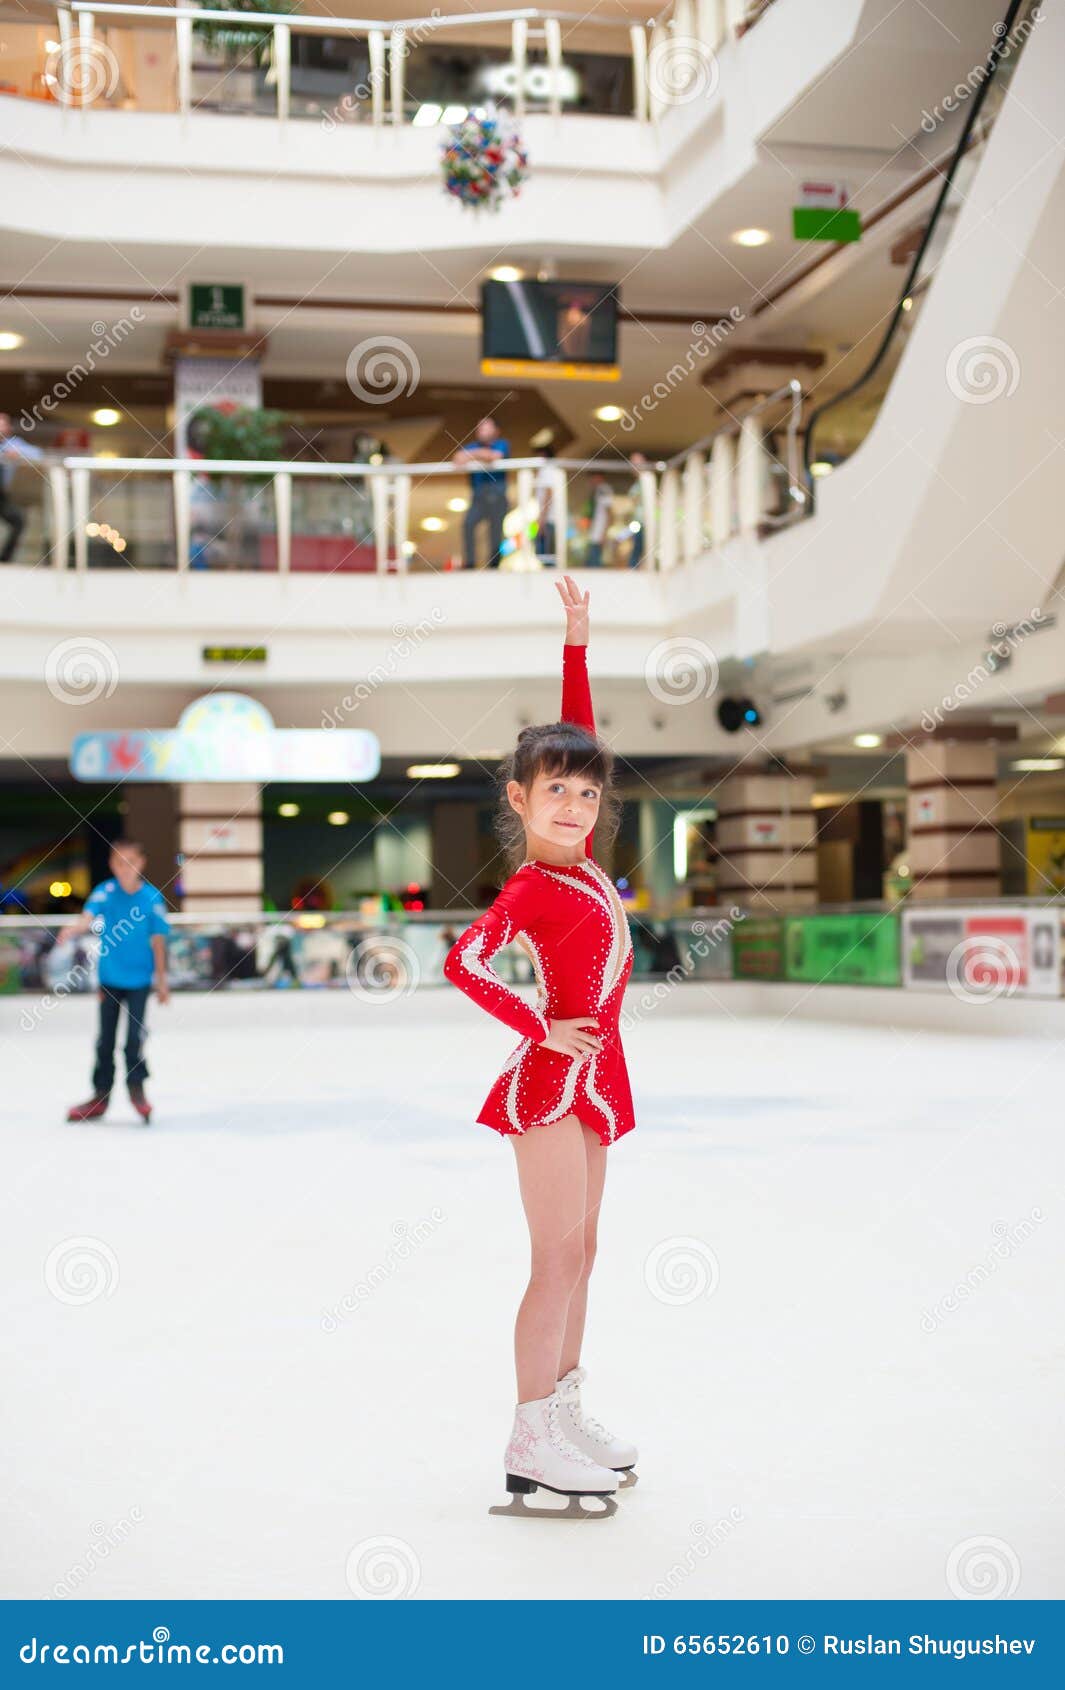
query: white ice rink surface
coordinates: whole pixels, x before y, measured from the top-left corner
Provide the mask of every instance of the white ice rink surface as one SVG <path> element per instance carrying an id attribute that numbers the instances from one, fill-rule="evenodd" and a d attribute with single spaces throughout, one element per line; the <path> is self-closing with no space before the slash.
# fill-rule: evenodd
<path id="1" fill-rule="evenodd" d="M 339 1598 L 361 1593 L 352 1549 L 383 1538 L 403 1588 L 420 1597 L 940 1598 L 962 1591 L 1060 1599 L 1063 1581 L 1062 1042 L 1057 1032 L 989 1038 L 973 1005 L 971 1035 L 732 1016 L 726 988 L 684 986 L 626 1037 L 640 1125 L 612 1149 L 585 1351 L 587 1408 L 641 1448 L 640 1479 L 610 1522 L 526 1524 L 493 1518 L 513 1409 L 512 1322 L 528 1263 L 510 1145 L 472 1118 L 515 1037 L 445 988 L 378 1008 L 341 993 L 187 996 L 151 1010 L 153 1127 L 138 1128 L 122 1091 L 106 1123 L 66 1126 L 65 1105 L 86 1094 L 95 1005 L 71 1000 L 20 1029 L 30 998 L 2 998 L 5 1314 L 3 1596 Z M 697 1277 L 654 1290 L 653 1251 L 688 1253 Z M 90 1264 L 87 1280 L 58 1248 L 80 1239 Z"/>

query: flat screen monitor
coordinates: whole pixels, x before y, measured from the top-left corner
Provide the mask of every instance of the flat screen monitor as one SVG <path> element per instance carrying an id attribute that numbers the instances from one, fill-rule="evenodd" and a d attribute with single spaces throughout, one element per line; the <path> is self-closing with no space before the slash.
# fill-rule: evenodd
<path id="1" fill-rule="evenodd" d="M 617 345 L 618 289 L 615 284 L 526 279 L 513 281 L 489 280 L 482 284 L 482 373 L 490 375 L 531 375 L 541 378 L 618 380 Z"/>

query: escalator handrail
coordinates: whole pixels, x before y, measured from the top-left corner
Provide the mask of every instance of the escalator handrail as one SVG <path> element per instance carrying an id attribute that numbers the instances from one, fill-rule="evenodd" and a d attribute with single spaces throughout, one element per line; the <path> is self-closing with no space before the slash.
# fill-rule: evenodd
<path id="1" fill-rule="evenodd" d="M 957 169 L 968 147 L 971 135 L 1001 60 L 1009 50 L 1009 34 L 1025 0 L 1010 0 L 1005 15 L 994 27 L 995 40 L 984 66 L 984 74 L 971 104 L 957 144 L 944 176 L 936 202 L 912 262 L 885 333 L 871 362 L 855 380 L 814 409 L 807 420 L 804 444 L 803 464 L 811 511 L 815 494 L 815 481 L 811 472 L 814 432 L 818 422 L 825 413 L 863 387 L 879 368 L 892 342 L 904 312 L 904 303 L 911 296 L 922 263 L 951 189 Z"/>

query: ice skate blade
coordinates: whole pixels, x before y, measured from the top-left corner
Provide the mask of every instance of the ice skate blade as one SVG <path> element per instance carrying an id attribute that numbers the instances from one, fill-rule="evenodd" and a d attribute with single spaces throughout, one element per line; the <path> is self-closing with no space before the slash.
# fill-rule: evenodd
<path id="1" fill-rule="evenodd" d="M 531 1507 L 527 1505 L 525 1493 L 513 1494 L 507 1505 L 492 1505 L 488 1511 L 490 1515 L 549 1520 L 587 1520 L 612 1517 L 617 1511 L 617 1503 L 613 1496 L 568 1494 L 566 1508 L 544 1507 Z"/>
<path id="2" fill-rule="evenodd" d="M 634 1468 L 626 1469 L 615 1469 L 619 1477 L 619 1489 L 626 1489 L 634 1487 L 638 1481 L 638 1476 Z"/>

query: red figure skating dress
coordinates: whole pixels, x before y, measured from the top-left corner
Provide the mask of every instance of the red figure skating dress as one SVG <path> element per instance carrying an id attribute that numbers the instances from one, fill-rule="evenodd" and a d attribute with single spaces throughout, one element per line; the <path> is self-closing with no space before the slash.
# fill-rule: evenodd
<path id="1" fill-rule="evenodd" d="M 503 1134 L 519 1133 L 575 1115 L 608 1145 L 635 1127 L 629 1081 L 618 1025 L 624 989 L 633 965 L 631 934 L 617 889 L 592 855 L 589 834 L 583 863 L 565 866 L 529 859 L 511 876 L 489 909 L 459 937 L 443 964 L 446 978 L 522 1036 L 492 1088 L 476 1120 Z M 584 646 L 565 645 L 563 663 L 562 719 L 595 733 Z M 572 1057 L 542 1047 L 551 1019 L 596 1018 L 602 1050 Z M 535 1009 L 499 977 L 491 966 L 493 955 L 509 942 L 517 942 L 532 961 L 538 992 Z"/>

